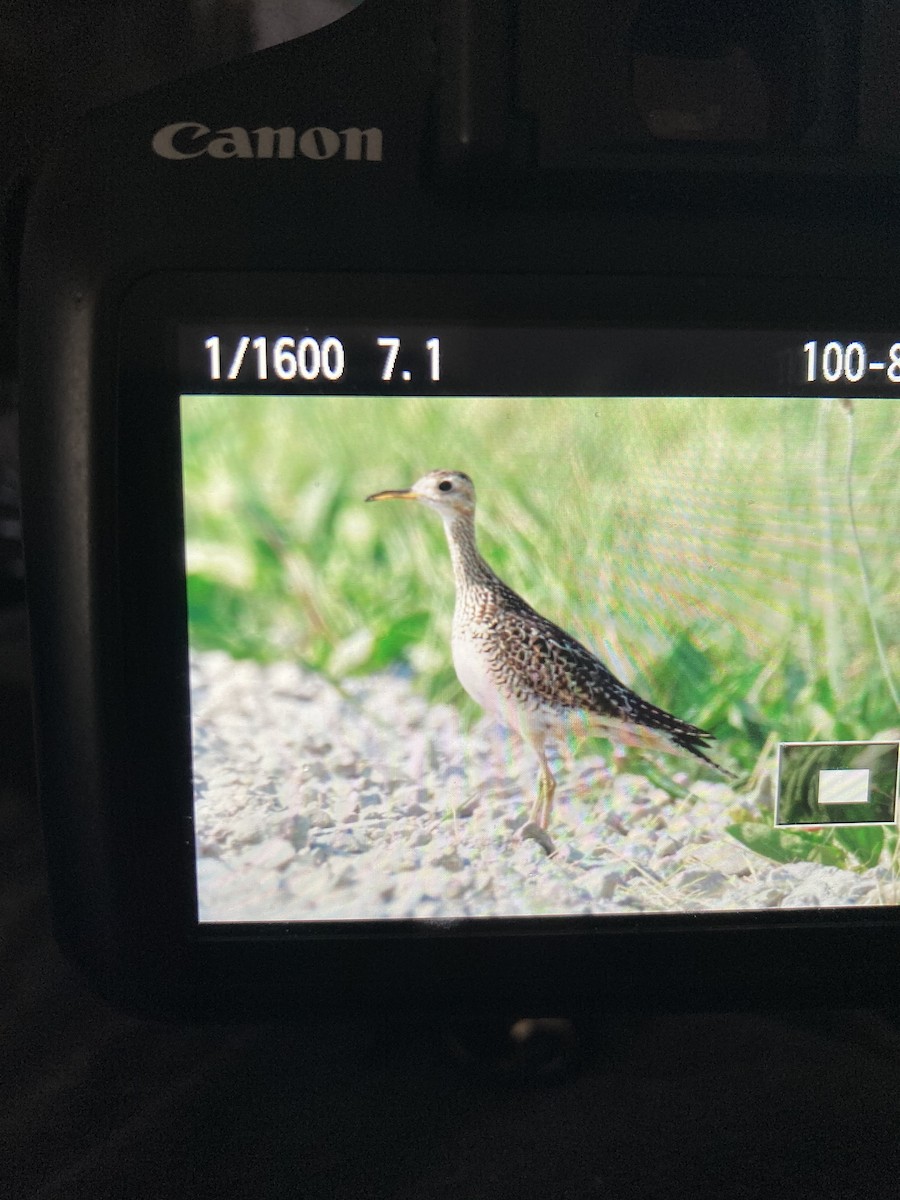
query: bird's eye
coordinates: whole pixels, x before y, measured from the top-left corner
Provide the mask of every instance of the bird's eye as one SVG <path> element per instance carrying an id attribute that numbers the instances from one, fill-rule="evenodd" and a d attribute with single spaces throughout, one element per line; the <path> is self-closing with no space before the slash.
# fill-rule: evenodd
<path id="1" fill-rule="evenodd" d="M 452 490 L 452 482 L 446 479 L 441 481 L 438 485 L 439 490 L 446 492 Z"/>

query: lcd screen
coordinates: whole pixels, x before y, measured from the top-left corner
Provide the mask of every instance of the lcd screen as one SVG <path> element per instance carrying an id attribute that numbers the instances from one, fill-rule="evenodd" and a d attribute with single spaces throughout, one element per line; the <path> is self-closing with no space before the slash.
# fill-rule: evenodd
<path id="1" fill-rule="evenodd" d="M 180 398 L 198 909 L 201 923 L 575 917 L 886 906 L 900 903 L 897 839 L 898 713 L 900 442 L 897 401 L 887 397 L 701 395 L 446 395 L 271 391 L 191 391 Z"/>

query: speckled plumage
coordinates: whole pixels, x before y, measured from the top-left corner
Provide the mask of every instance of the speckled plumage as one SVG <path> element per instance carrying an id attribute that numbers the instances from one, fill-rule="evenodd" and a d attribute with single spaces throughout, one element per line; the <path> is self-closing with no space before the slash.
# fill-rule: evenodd
<path id="1" fill-rule="evenodd" d="M 405 491 L 378 493 L 368 499 L 416 499 L 435 509 L 443 519 L 452 561 L 456 590 L 452 635 L 453 660 L 460 682 L 477 703 L 500 716 L 536 749 L 541 770 L 538 798 L 530 818 L 541 831 L 547 828 L 555 783 L 544 752 L 545 739 L 571 731 L 599 734 L 619 743 L 646 749 L 691 754 L 715 767 L 706 753 L 713 736 L 643 699 L 616 678 L 593 653 L 558 626 L 539 614 L 495 574 L 478 552 L 475 536 L 475 496 L 473 483 L 463 472 L 433 471 Z"/>

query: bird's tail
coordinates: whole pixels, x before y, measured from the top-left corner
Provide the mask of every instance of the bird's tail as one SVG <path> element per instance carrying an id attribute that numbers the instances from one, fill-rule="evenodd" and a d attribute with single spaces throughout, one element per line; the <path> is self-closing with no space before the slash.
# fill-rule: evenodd
<path id="1" fill-rule="evenodd" d="M 638 697 L 637 710 L 634 715 L 637 722 L 646 727 L 663 735 L 664 740 L 670 743 L 672 747 L 685 752 L 703 761 L 725 777 L 732 779 L 736 778 L 735 774 L 717 762 L 707 753 L 715 739 L 711 733 L 678 718 L 664 710 Z"/>

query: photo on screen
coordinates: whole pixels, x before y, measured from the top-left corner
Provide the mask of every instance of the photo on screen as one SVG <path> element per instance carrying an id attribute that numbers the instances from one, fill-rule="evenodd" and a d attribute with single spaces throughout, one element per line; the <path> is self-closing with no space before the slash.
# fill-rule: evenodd
<path id="1" fill-rule="evenodd" d="M 894 400 L 744 398 L 283 396 L 190 394 L 181 403 L 198 908 L 201 922 L 302 922 L 622 915 L 900 904 L 896 820 L 900 661 L 900 552 L 895 529 L 900 502 L 900 429 Z M 474 660 L 453 661 L 454 567 L 443 518 L 447 484 L 474 521 L 478 545 L 457 543 L 457 560 L 477 552 L 510 593 Z M 537 747 L 522 680 L 562 719 Z M 503 704 L 476 703 L 488 659 Z"/>

